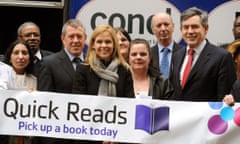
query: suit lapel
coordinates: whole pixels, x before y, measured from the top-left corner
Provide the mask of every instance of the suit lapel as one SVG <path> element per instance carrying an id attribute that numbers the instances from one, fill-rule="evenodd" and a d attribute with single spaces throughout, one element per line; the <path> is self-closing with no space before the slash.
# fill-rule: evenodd
<path id="1" fill-rule="evenodd" d="M 182 48 L 182 50 L 181 48 L 175 56 L 174 54 L 175 64 L 174 69 L 176 69 L 175 77 L 176 77 L 177 86 L 181 89 L 181 88 L 180 73 L 182 64 L 185 57 L 186 52 L 186 48 Z"/>
<path id="2" fill-rule="evenodd" d="M 72 63 L 67 55 L 63 49 L 60 56 L 60 63 L 63 70 L 72 78 L 74 78 L 75 73 Z"/>
<path id="3" fill-rule="evenodd" d="M 153 60 L 153 64 L 155 68 L 159 71 L 160 71 L 159 66 L 159 54 L 158 45 L 155 45 L 153 48 L 153 54 L 152 52 Z"/>
<path id="4" fill-rule="evenodd" d="M 198 58 L 198 59 L 195 64 L 191 71 L 189 76 L 187 82 L 193 78 L 193 77 L 199 73 L 199 70 L 200 72 L 202 68 L 203 70 L 203 68 L 210 59 L 211 57 L 211 49 L 208 44 L 208 42 L 202 51 L 199 57 Z"/>

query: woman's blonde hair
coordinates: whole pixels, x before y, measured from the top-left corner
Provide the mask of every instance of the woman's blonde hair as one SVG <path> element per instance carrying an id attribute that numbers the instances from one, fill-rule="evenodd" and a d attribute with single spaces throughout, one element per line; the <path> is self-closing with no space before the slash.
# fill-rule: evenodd
<path id="1" fill-rule="evenodd" d="M 114 58 L 118 58 L 120 64 L 129 69 L 129 66 L 127 62 L 125 61 L 120 52 L 120 47 L 115 30 L 109 25 L 100 25 L 96 27 L 92 33 L 90 38 L 87 52 L 85 60 L 86 64 L 89 64 L 92 69 L 96 69 L 95 68 L 94 62 L 97 57 L 96 54 L 95 50 L 93 48 L 94 42 L 95 44 L 96 37 L 100 34 L 104 32 L 108 32 L 111 36 L 114 44 L 113 48 L 114 47 L 111 60 L 112 59 Z"/>

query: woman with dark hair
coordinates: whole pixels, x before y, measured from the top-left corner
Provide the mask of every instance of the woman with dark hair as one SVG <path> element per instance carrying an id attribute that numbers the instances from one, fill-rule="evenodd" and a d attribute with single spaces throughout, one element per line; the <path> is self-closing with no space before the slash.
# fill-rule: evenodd
<path id="1" fill-rule="evenodd" d="M 129 63 L 132 69 L 132 74 L 134 85 L 135 96 L 136 98 L 140 98 L 157 99 L 168 100 L 169 97 L 173 95 L 173 88 L 169 80 L 166 78 L 155 69 L 152 65 L 152 59 L 150 51 L 150 47 L 148 41 L 139 38 L 137 39 L 132 40 L 129 55 Z"/>
<path id="2" fill-rule="evenodd" d="M 25 42 L 20 40 L 16 40 L 10 44 L 6 51 L 4 59 L 4 62 L 9 65 L 12 66 L 13 70 L 13 72 L 12 76 L 15 83 L 14 89 L 33 90 L 35 90 L 37 85 L 37 81 L 36 77 L 31 74 L 33 66 L 33 55 L 28 44 Z M 31 144 L 31 139 L 30 137 L 16 136 L 9 136 L 8 144 L 16 144 L 20 143 L 27 144 Z"/>
<path id="3" fill-rule="evenodd" d="M 127 31 L 124 28 L 120 27 L 116 27 L 118 28 L 114 28 L 116 32 L 120 47 L 120 52 L 122 56 L 123 56 L 126 61 L 128 61 L 129 50 L 130 48 L 131 38 Z"/>
<path id="4" fill-rule="evenodd" d="M 29 45 L 25 42 L 20 40 L 17 40 L 10 44 L 10 45 L 7 49 L 5 54 L 4 61 L 4 62 L 12 67 L 15 73 L 13 75 L 15 82 L 15 88 L 18 89 L 25 89 L 27 90 L 32 89 L 36 89 L 37 81 L 36 77 L 31 74 L 33 66 L 33 55 L 31 52 Z"/>

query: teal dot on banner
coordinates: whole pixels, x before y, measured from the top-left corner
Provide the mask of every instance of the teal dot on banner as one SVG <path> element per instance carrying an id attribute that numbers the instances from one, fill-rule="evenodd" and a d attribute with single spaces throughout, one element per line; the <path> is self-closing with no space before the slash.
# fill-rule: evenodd
<path id="1" fill-rule="evenodd" d="M 220 114 L 221 118 L 225 121 L 232 120 L 234 117 L 235 112 L 234 111 L 232 107 L 223 107 L 225 108 L 221 109 Z"/>
<path id="2" fill-rule="evenodd" d="M 216 110 L 220 109 L 223 105 L 223 102 L 210 102 L 208 103 L 211 108 L 215 110 Z"/>

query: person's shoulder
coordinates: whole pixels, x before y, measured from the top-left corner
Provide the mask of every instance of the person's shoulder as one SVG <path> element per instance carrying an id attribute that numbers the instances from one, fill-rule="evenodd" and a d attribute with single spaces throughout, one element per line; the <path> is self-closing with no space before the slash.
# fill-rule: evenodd
<path id="1" fill-rule="evenodd" d="M 55 53 L 53 52 L 48 50 L 40 49 L 40 53 L 41 53 L 43 57 L 53 54 Z"/>
<path id="2" fill-rule="evenodd" d="M 225 49 L 209 42 L 206 44 L 206 46 L 209 50 L 210 51 L 214 54 L 216 55 L 220 55 L 218 54 L 223 55 L 227 55 L 230 53 Z"/>
<path id="3" fill-rule="evenodd" d="M 12 67 L 5 63 L 0 61 L 0 70 L 12 70 Z"/>
<path id="4" fill-rule="evenodd" d="M 43 61 L 55 61 L 57 58 L 62 56 L 63 54 L 62 53 L 64 52 L 60 51 L 59 52 L 53 53 L 44 57 L 43 56 Z"/>
<path id="5" fill-rule="evenodd" d="M 174 41 L 173 46 L 176 50 L 178 50 L 182 48 L 184 48 L 184 46 Z"/>
<path id="6" fill-rule="evenodd" d="M 119 64 L 118 67 L 118 72 L 121 73 L 119 72 L 126 73 L 131 73 L 130 68 L 128 68 L 125 66 L 121 64 Z"/>
<path id="7" fill-rule="evenodd" d="M 156 44 L 152 46 L 151 46 L 150 50 L 151 50 L 152 53 L 153 51 L 158 49 L 158 45 Z"/>

